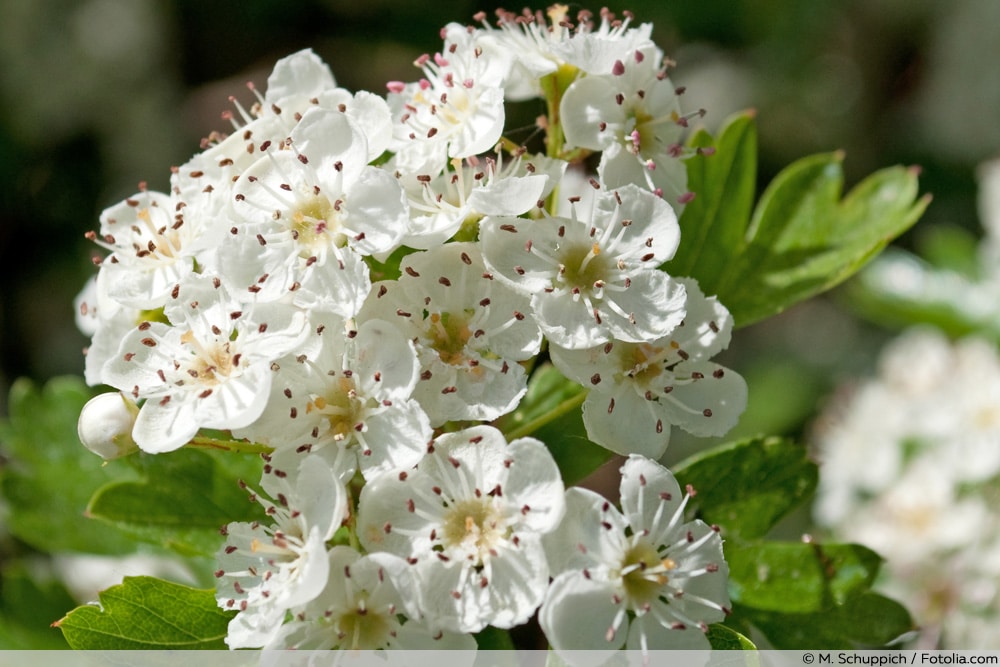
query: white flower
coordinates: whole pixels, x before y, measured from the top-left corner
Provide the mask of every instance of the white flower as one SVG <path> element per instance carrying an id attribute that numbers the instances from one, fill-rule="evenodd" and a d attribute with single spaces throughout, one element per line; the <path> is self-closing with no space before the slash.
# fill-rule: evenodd
<path id="1" fill-rule="evenodd" d="M 474 637 L 432 629 L 419 619 L 419 590 L 412 567 L 402 558 L 383 552 L 362 555 L 347 546 L 335 546 L 329 552 L 329 575 L 325 588 L 312 600 L 295 613 L 293 620 L 285 624 L 267 648 L 307 650 L 371 650 L 388 649 L 411 650 L 476 650 Z"/>
<path id="2" fill-rule="evenodd" d="M 274 524 L 232 522 L 225 528 L 226 542 L 217 555 L 218 564 L 216 597 L 220 608 L 240 611 L 230 622 L 227 643 L 231 648 L 261 647 L 267 644 L 278 632 L 287 610 L 306 603 L 321 593 L 330 573 L 325 544 L 348 515 L 346 492 L 332 469 L 318 456 L 304 458 L 292 484 L 277 469 L 266 469 L 262 483 L 275 502 L 269 502 L 254 496 L 265 507 Z"/>
<path id="3" fill-rule="evenodd" d="M 467 224 L 475 224 L 485 215 L 522 215 L 538 205 L 556 184 L 566 166 L 565 162 L 540 156 L 526 158 L 518 157 L 505 166 L 499 153 L 496 160 L 489 158 L 482 160 L 474 157 L 463 160 L 455 158 L 450 163 L 454 170 L 446 170 L 432 178 L 428 175 L 412 176 L 407 187 L 412 217 L 411 230 L 404 239 L 405 244 L 412 248 L 429 249 L 446 241 Z"/>
<path id="4" fill-rule="evenodd" d="M 159 308 L 165 304 L 173 286 L 194 272 L 196 255 L 201 251 L 211 246 L 213 242 L 203 218 L 198 216 L 188 217 L 180 200 L 168 194 L 144 190 L 102 212 L 100 235 L 88 234 L 90 238 L 113 253 L 102 264 L 107 295 L 122 305 L 147 310 Z"/>
<path id="5" fill-rule="evenodd" d="M 360 468 L 366 479 L 392 469 L 411 467 L 421 459 L 432 434 L 428 418 L 411 394 L 417 382 L 419 367 L 413 346 L 400 331 L 379 320 L 368 320 L 355 330 L 348 330 L 342 323 L 318 326 L 312 340 L 293 355 L 278 362 L 280 370 L 274 379 L 270 400 L 264 415 L 248 427 L 233 434 L 276 447 L 276 465 L 292 467 L 282 455 L 292 452 L 302 455 L 317 451 L 327 458 L 339 472 L 350 473 Z M 341 450 L 346 450 L 346 457 L 341 461 Z"/>
<path id="6" fill-rule="evenodd" d="M 421 56 L 415 64 L 422 69 L 424 76 L 419 82 L 408 84 L 393 82 L 389 84 L 388 102 L 396 120 L 391 148 L 396 154 L 391 166 L 402 172 L 415 175 L 441 173 L 448 159 L 469 157 L 492 149 L 501 137 L 505 119 L 501 82 L 508 66 L 494 57 L 484 57 L 483 51 L 474 43 L 471 33 L 463 26 L 452 24 L 444 29 L 445 41 L 442 52 Z"/>
<path id="7" fill-rule="evenodd" d="M 121 343 L 118 354 L 105 365 L 102 376 L 105 383 L 144 401 L 132 432 L 135 442 L 145 451 L 155 453 L 177 449 L 189 441 L 201 427 L 224 429 L 240 428 L 249 425 L 262 413 L 268 398 L 272 374 L 270 363 L 297 346 L 305 333 L 303 313 L 279 304 L 241 305 L 230 297 L 217 279 L 198 276 L 176 286 L 163 312 L 172 324 L 145 321 L 129 333 Z"/>
<path id="8" fill-rule="evenodd" d="M 427 412 L 434 426 L 453 420 L 494 419 L 514 408 L 526 390 L 526 374 L 518 362 L 529 359 L 540 351 L 541 334 L 529 314 L 527 298 L 488 277 L 476 243 L 450 243 L 428 251 L 409 255 L 402 261 L 400 281 L 377 283 L 359 318 L 375 317 L 390 321 L 415 343 L 422 371 L 414 395 Z"/>
<path id="9" fill-rule="evenodd" d="M 367 269 L 360 255 L 386 255 L 397 247 L 407 226 L 408 212 L 404 192 L 392 174 L 368 165 L 366 139 L 344 114 L 315 108 L 306 113 L 291 134 L 291 143 L 270 152 L 242 174 L 234 187 L 233 208 L 238 220 L 231 228 L 232 247 L 220 252 L 221 266 L 227 281 L 241 289 L 248 289 L 262 299 L 274 300 L 292 293 L 296 304 L 306 308 L 325 310 L 347 317 L 353 316 L 370 288 Z"/>
<path id="10" fill-rule="evenodd" d="M 589 388 L 590 392 L 583 406 L 584 422 L 590 439 L 620 454 L 638 453 L 656 460 L 661 457 L 667 447 L 671 424 L 698 436 L 722 436 L 735 425 L 747 402 L 747 385 L 740 375 L 708 360 L 728 345 L 733 324 L 730 314 L 714 297 L 705 298 L 694 279 L 679 279 L 686 289 L 685 319 L 670 335 L 650 342 L 638 343 L 614 341 L 590 349 L 568 350 L 553 345 L 550 350 L 554 364 L 568 377 Z"/>
<path id="11" fill-rule="evenodd" d="M 642 185 L 676 205 L 691 199 L 686 189 L 686 168 L 679 158 L 686 154 L 679 141 L 689 118 L 681 115 L 676 89 L 663 71 L 652 49 L 634 51 L 599 76 L 589 76 L 576 80 L 566 91 L 561 102 L 560 113 L 568 146 L 574 146 L 603 151 L 598 171 L 602 183 L 609 188 L 621 187 L 629 183 Z"/>
<path id="12" fill-rule="evenodd" d="M 481 222 L 481 239 L 486 265 L 498 278 L 531 297 L 532 308 L 541 329 L 554 344 L 573 349 L 592 347 L 616 339 L 640 342 L 665 336 L 684 318 L 684 288 L 658 269 L 677 249 L 680 234 L 675 213 L 665 201 L 631 184 L 616 191 L 599 193 L 589 219 L 556 217 L 537 220 L 495 216 L 486 218 Z"/>
<path id="13" fill-rule="evenodd" d="M 479 426 L 441 436 L 428 447 L 428 453 L 416 470 L 384 475 L 371 481 L 362 491 L 359 509 L 359 537 L 368 551 L 385 550 L 416 561 L 423 593 L 423 609 L 426 622 L 457 632 L 476 632 L 488 625 L 506 629 L 525 622 L 543 600 L 548 582 L 548 572 L 540 537 L 557 526 L 564 512 L 563 487 L 556 464 L 542 442 L 526 437 L 507 444 L 500 431 L 488 426 Z"/>
<path id="14" fill-rule="evenodd" d="M 579 11 L 575 27 L 568 19 L 568 6 L 554 4 L 547 12 L 552 25 L 547 25 L 540 11 L 533 14 L 527 11 L 520 14 L 497 10 L 497 24 L 500 30 L 495 30 L 485 22 L 485 13 L 477 16 L 487 30 L 478 34 L 478 42 L 491 50 L 509 53 L 514 57 L 513 67 L 504 84 L 508 100 L 520 100 L 542 95 L 539 80 L 546 76 L 559 73 L 563 79 L 570 79 L 580 74 L 609 72 L 614 62 L 639 49 L 655 48 L 651 39 L 652 24 L 644 24 L 636 28 L 631 28 L 632 16 L 626 11 L 624 20 L 620 20 L 605 8 L 600 13 L 600 24 L 595 27 L 592 14 L 586 10 Z"/>
<path id="15" fill-rule="evenodd" d="M 566 491 L 567 515 L 557 530 L 543 540 L 554 578 L 538 619 L 550 643 L 557 650 L 616 650 L 622 647 L 641 650 L 710 648 L 703 634 L 710 623 L 720 621 L 728 614 L 730 602 L 726 591 L 728 571 L 722 552 L 722 541 L 717 531 L 700 521 L 685 522 L 683 514 L 690 493 L 682 494 L 671 472 L 643 457 L 631 456 L 622 468 L 621 513 L 600 495 L 577 487 Z"/>

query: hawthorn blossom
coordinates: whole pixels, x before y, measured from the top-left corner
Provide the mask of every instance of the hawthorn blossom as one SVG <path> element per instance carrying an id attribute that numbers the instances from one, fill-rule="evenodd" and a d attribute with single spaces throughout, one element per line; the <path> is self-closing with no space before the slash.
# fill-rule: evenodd
<path id="1" fill-rule="evenodd" d="M 512 410 L 526 391 L 526 373 L 519 363 L 539 353 L 542 335 L 529 314 L 528 299 L 488 276 L 477 243 L 450 243 L 428 251 L 408 255 L 401 264 L 402 274 L 399 280 L 377 283 L 359 318 L 376 317 L 392 322 L 416 347 L 422 373 L 413 394 L 436 426 L 452 420 L 494 419 Z"/>
<path id="2" fill-rule="evenodd" d="M 741 375 L 708 360 L 728 345 L 733 324 L 729 311 L 713 297 L 706 298 L 693 279 L 679 279 L 686 292 L 685 319 L 666 337 L 642 343 L 614 341 L 588 349 L 572 350 L 551 346 L 550 353 L 554 363 L 565 376 L 591 389 L 583 406 L 583 419 L 590 439 L 619 454 L 641 454 L 655 460 L 662 456 L 668 444 L 671 425 L 676 425 L 699 437 L 725 435 L 735 424 L 747 403 L 747 386 Z"/>
<path id="3" fill-rule="evenodd" d="M 87 237 L 112 253 L 103 261 L 104 287 L 109 297 L 124 306 L 147 310 L 159 308 L 165 304 L 173 286 L 195 271 L 195 262 L 198 252 L 212 245 L 213 239 L 205 220 L 197 216 L 189 218 L 184 212 L 185 204 L 171 195 L 145 189 L 102 212 L 100 234 L 88 233 Z"/>
<path id="4" fill-rule="evenodd" d="M 418 82 L 406 84 L 398 81 L 388 83 L 388 102 L 395 121 L 391 150 L 395 153 L 391 167 L 404 173 L 435 175 L 443 170 L 449 158 L 466 158 L 492 149 L 500 139 L 505 121 L 504 98 L 501 83 L 508 67 L 500 52 L 491 53 L 489 58 L 474 41 L 472 30 L 452 23 L 443 30 L 444 44 L 441 52 L 422 55 L 414 64 L 422 70 L 424 77 Z"/>
<path id="5" fill-rule="evenodd" d="M 577 14 L 575 26 L 569 21 L 568 6 L 556 4 L 547 10 L 550 26 L 540 11 L 534 12 L 526 10 L 520 14 L 503 10 L 497 10 L 497 30 L 487 23 L 485 12 L 476 16 L 486 29 L 478 35 L 478 43 L 488 48 L 512 54 L 514 61 L 504 84 L 506 98 L 513 100 L 522 100 L 543 95 L 541 80 L 555 74 L 568 83 L 581 74 L 609 72 L 614 62 L 639 49 L 651 49 L 656 48 L 651 39 L 652 24 L 643 24 L 636 28 L 631 27 L 632 17 L 627 11 L 621 20 L 605 8 L 600 11 L 600 23 L 595 26 L 592 12 L 583 9 Z"/>
<path id="6" fill-rule="evenodd" d="M 216 598 L 221 608 L 240 612 L 230 621 L 226 642 L 232 648 L 260 647 L 268 644 L 279 631 L 288 610 L 308 602 L 320 594 L 330 575 L 326 544 L 348 514 L 346 491 L 333 470 L 320 457 L 312 456 L 302 460 L 293 483 L 276 469 L 267 467 L 261 482 L 274 501 L 268 501 L 255 494 L 251 497 L 262 505 L 273 524 L 234 522 L 225 527 L 226 542 L 217 555 L 218 564 Z"/>
<path id="7" fill-rule="evenodd" d="M 266 648 L 309 650 L 368 650 L 389 649 L 412 650 L 476 650 L 476 642 L 472 636 L 437 630 L 420 621 L 420 591 L 412 567 L 402 558 L 383 552 L 362 555 L 347 546 L 334 546 L 328 553 L 330 574 L 325 587 L 314 599 L 296 610 L 292 620 L 284 625 Z"/>
<path id="8" fill-rule="evenodd" d="M 475 225 L 485 215 L 521 215 L 536 207 L 554 188 L 566 166 L 565 162 L 538 155 L 529 158 L 518 156 L 505 165 L 502 160 L 502 154 L 498 153 L 496 159 L 488 157 L 483 160 L 474 157 L 463 160 L 456 158 L 449 163 L 452 168 L 432 177 L 428 175 L 415 175 L 405 180 L 411 212 L 411 229 L 404 239 L 405 244 L 412 248 L 427 249 L 442 244 L 466 226 Z"/>
<path id="9" fill-rule="evenodd" d="M 276 450 L 273 456 L 280 466 L 293 467 L 285 455 L 300 456 L 313 452 L 324 456 L 342 476 L 350 477 L 358 468 L 368 478 L 391 469 L 411 467 L 424 456 L 426 442 L 431 439 L 431 428 L 426 414 L 411 396 L 417 383 L 419 368 L 415 349 L 399 330 L 380 320 L 368 320 L 354 330 L 337 318 L 329 318 L 328 322 L 318 326 L 306 341 L 289 356 L 277 361 L 280 371 L 274 379 L 270 399 L 263 415 L 247 428 L 237 430 L 234 435 L 273 446 Z"/>
<path id="10" fill-rule="evenodd" d="M 682 494 L 673 474 L 655 462 L 633 454 L 621 468 L 621 512 L 597 493 L 577 487 L 566 491 L 566 516 L 558 528 L 543 539 L 554 579 L 539 613 L 539 621 L 550 643 L 557 650 L 617 650 L 623 647 L 634 650 L 683 649 L 709 649 L 705 634 L 709 624 L 723 620 L 730 610 L 727 589 L 728 568 L 723 558 L 722 541 L 716 529 L 698 521 L 684 522 L 684 509 L 693 491 Z"/>
<path id="11" fill-rule="evenodd" d="M 371 287 L 362 255 L 386 255 L 399 246 L 409 216 L 403 190 L 391 174 L 368 165 L 366 138 L 344 114 L 315 108 L 306 113 L 293 131 L 288 144 L 269 151 L 242 175 L 234 186 L 233 208 L 237 221 L 230 229 L 232 244 L 221 257 L 221 266 L 229 283 L 272 301 L 290 294 L 297 306 L 328 311 L 347 317 L 353 316 Z"/>
<path id="12" fill-rule="evenodd" d="M 556 464 L 542 442 L 526 437 L 507 444 L 501 432 L 491 426 L 478 426 L 442 435 L 428 445 L 428 453 L 415 470 L 383 475 L 369 482 L 361 492 L 358 517 L 359 539 L 368 551 L 387 551 L 415 562 L 423 593 L 422 606 L 426 622 L 454 632 L 476 632 L 488 625 L 506 629 L 526 622 L 543 599 L 548 583 L 548 570 L 540 537 L 557 526 L 564 512 L 563 485 Z"/>
<path id="13" fill-rule="evenodd" d="M 665 201 L 631 184 L 618 190 L 598 193 L 589 216 L 581 217 L 575 208 L 572 218 L 555 217 L 535 220 L 491 215 L 482 221 L 480 232 L 486 266 L 497 278 L 530 297 L 532 310 L 544 335 L 554 344 L 571 349 L 587 348 L 616 339 L 638 343 L 668 335 L 684 318 L 684 287 L 657 268 L 673 256 L 681 237 L 675 213 Z"/>
<path id="14" fill-rule="evenodd" d="M 686 203 L 692 196 L 686 189 L 686 169 L 680 158 L 687 154 L 680 142 L 689 117 L 681 115 L 677 91 L 661 67 L 660 60 L 653 49 L 636 49 L 601 73 L 576 80 L 566 91 L 561 101 L 560 112 L 567 145 L 602 151 L 598 172 L 600 180 L 610 189 L 630 183 L 642 185 L 676 205 Z"/>
<path id="15" fill-rule="evenodd" d="M 183 446 L 202 428 L 234 429 L 249 425 L 263 412 L 268 399 L 272 373 L 270 366 L 273 361 L 296 347 L 305 333 L 303 313 L 281 304 L 241 304 L 233 299 L 217 278 L 195 276 L 174 287 L 163 313 L 170 323 L 144 321 L 124 336 L 117 354 L 104 365 L 102 381 L 143 402 L 133 430 L 133 438 L 142 450 L 153 453 L 169 451 Z"/>

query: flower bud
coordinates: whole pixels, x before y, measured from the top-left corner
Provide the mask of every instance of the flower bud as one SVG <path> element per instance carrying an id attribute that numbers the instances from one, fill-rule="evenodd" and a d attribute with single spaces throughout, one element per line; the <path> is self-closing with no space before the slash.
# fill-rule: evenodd
<path id="1" fill-rule="evenodd" d="M 130 454 L 138 449 L 131 434 L 134 423 L 139 410 L 136 404 L 119 392 L 109 392 L 94 397 L 82 408 L 78 423 L 78 435 L 83 445 L 106 460 L 110 460 Z"/>

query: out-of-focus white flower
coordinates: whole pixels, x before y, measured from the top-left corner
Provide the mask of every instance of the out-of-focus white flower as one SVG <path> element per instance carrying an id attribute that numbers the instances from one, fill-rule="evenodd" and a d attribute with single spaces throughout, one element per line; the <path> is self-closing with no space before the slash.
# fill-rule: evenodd
<path id="1" fill-rule="evenodd" d="M 540 623 L 551 645 L 558 651 L 584 650 L 613 651 L 624 647 L 641 650 L 710 648 L 704 634 L 709 623 L 720 621 L 728 614 L 730 602 L 727 591 L 728 568 L 722 554 L 722 540 L 716 530 L 700 521 L 684 522 L 684 510 L 691 493 L 682 493 L 673 475 L 659 464 L 639 456 L 631 456 L 622 467 L 621 512 L 595 492 L 574 487 L 566 492 L 567 514 L 557 530 L 543 538 L 554 580 L 539 613 Z"/>
<path id="2" fill-rule="evenodd" d="M 990 504 L 1000 467 L 1000 359 L 994 343 L 969 338 L 953 343 L 934 328 L 911 329 L 891 343 L 882 353 L 879 376 L 863 383 L 828 411 L 815 430 L 822 470 L 814 516 L 840 539 L 863 543 L 887 558 L 882 585 L 911 609 L 917 622 L 925 628 L 918 644 L 928 647 L 997 647 L 994 638 L 972 640 L 969 631 L 1000 620 L 1000 598 L 989 592 L 1000 571 L 996 536 L 1000 534 L 1000 516 Z"/>

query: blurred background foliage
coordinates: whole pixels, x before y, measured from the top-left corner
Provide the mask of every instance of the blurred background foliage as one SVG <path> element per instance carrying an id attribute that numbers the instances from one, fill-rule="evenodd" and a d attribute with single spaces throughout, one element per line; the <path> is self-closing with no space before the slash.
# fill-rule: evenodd
<path id="1" fill-rule="evenodd" d="M 219 113 L 232 108 L 229 95 L 251 104 L 247 80 L 263 87 L 275 59 L 310 46 L 330 64 L 341 86 L 382 92 L 386 81 L 417 79 L 413 58 L 440 45 L 439 28 L 449 21 L 468 22 L 480 8 L 491 18 L 497 3 L 370 0 L 360 3 L 337 0 L 213 0 L 4 0 L 0 5 L 0 347 L 0 416 L 11 384 L 19 375 L 40 379 L 83 372 L 80 350 L 88 343 L 73 323 L 72 300 L 91 274 L 95 247 L 84 239 L 102 209 L 135 192 L 139 180 L 158 190 L 168 188 L 169 167 L 187 161 L 210 131 L 229 129 Z M 935 199 L 921 223 L 897 243 L 910 248 L 933 242 L 935 228 L 957 226 L 978 235 L 974 172 L 976 163 L 1000 153 L 1000 3 L 988 0 L 639 0 L 627 6 L 640 22 L 654 22 L 654 38 L 678 64 L 671 78 L 686 89 L 686 108 L 706 108 L 705 125 L 712 131 L 733 111 L 755 107 L 760 131 L 760 187 L 791 161 L 814 152 L 844 149 L 848 187 L 878 168 L 896 163 L 921 165 L 921 188 Z M 751 388 L 751 406 L 734 436 L 760 432 L 801 436 L 819 404 L 840 379 L 865 372 L 888 333 L 858 318 L 835 293 L 738 332 L 724 363 L 744 374 Z M 673 447 L 671 458 L 689 452 L 690 442 Z M 543 109 L 524 109 L 528 125 Z"/>

